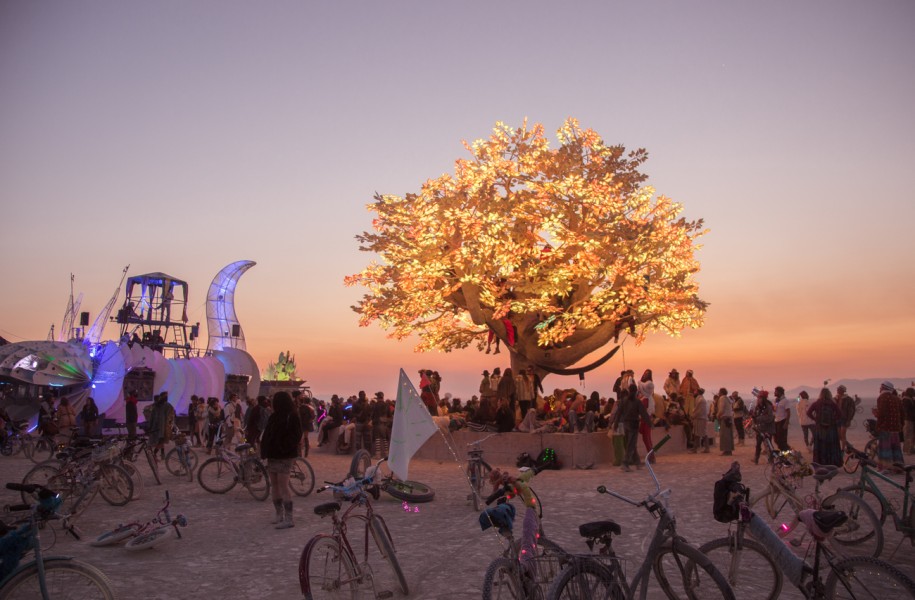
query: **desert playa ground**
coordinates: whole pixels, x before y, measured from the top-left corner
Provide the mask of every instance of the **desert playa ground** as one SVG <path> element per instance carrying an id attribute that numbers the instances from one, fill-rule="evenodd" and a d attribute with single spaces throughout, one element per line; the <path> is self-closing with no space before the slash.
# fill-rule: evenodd
<path id="1" fill-rule="evenodd" d="M 311 536 L 330 530 L 330 522 L 315 515 L 312 508 L 331 499 L 326 493 L 295 499 L 295 528 L 277 531 L 269 524 L 273 511 L 271 502 L 258 502 L 240 487 L 224 495 L 209 494 L 195 482 L 182 481 L 162 471 L 163 485 L 156 485 L 145 463 L 138 466 L 146 475 L 143 496 L 123 507 L 111 507 L 98 497 L 78 523 L 85 537 L 80 542 L 58 533 L 52 554 L 74 555 L 99 567 L 109 577 L 121 598 L 141 597 L 145 599 L 219 598 L 227 600 L 257 598 L 300 599 L 297 569 L 301 551 Z M 481 531 L 477 514 L 467 501 L 468 487 L 459 458 L 449 461 L 413 460 L 409 476 L 436 489 L 435 501 L 405 510 L 400 501 L 384 494 L 375 506 L 388 523 L 410 587 L 410 599 L 479 599 L 486 565 L 502 552 L 502 542 L 494 530 Z M 595 491 L 600 484 L 639 500 L 654 489 L 646 469 L 625 473 L 609 464 L 599 464 L 589 470 L 567 469 L 541 472 L 533 482 L 544 507 L 544 533 L 567 549 L 587 552 L 576 530 L 579 523 L 608 518 L 618 521 L 624 530 L 613 546 L 625 558 L 629 577 L 635 572 L 656 522 L 646 512 Z M 681 534 L 697 545 L 726 534 L 728 526 L 712 520 L 712 485 L 735 459 L 741 462 L 745 482 L 753 489 L 764 485 L 764 467 L 751 464 L 753 449 L 749 442 L 726 458 L 713 449 L 711 454 L 661 453 L 655 468 L 662 485 L 673 489 L 671 504 L 676 513 Z M 165 490 L 170 491 L 173 512 L 185 513 L 190 521 L 180 540 L 143 552 L 129 552 L 121 547 L 93 548 L 84 541 L 119 523 L 152 516 L 161 505 Z M 888 522 L 885 528 L 887 538 L 883 559 L 895 551 L 892 562 L 915 578 L 915 553 Z M 318 482 L 341 479 L 349 466 L 350 456 L 313 453 L 310 459 Z M 33 464 L 22 457 L 0 458 L 0 480 L 17 482 Z M 394 591 L 392 598 L 401 597 L 388 568 L 375 553 L 371 561 L 379 590 Z M 0 490 L 0 504 L 19 503 L 18 493 Z M 825 486 L 828 491 L 851 482 L 851 476 L 843 474 Z M 800 598 L 800 594 L 786 585 L 783 598 Z M 650 596 L 660 597 L 660 590 L 655 587 Z M 812 492 L 812 480 L 804 484 Z"/>

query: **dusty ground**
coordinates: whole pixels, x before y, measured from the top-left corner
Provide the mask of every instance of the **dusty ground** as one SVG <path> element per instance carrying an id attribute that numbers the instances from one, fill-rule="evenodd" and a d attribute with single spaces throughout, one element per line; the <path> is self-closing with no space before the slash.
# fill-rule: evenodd
<path id="1" fill-rule="evenodd" d="M 144 496 L 118 509 L 97 498 L 78 524 L 86 536 L 81 543 L 59 534 L 52 553 L 74 555 L 99 567 L 108 575 L 121 598 L 142 597 L 147 600 L 216 597 L 227 600 L 255 598 L 301 598 L 297 572 L 300 553 L 311 536 L 329 530 L 330 522 L 313 514 L 313 506 L 331 500 L 326 494 L 314 494 L 295 501 L 296 528 L 278 531 L 268 524 L 273 512 L 270 502 L 257 502 L 241 487 L 221 496 L 207 493 L 198 484 L 180 480 L 163 471 L 163 485 L 157 487 L 145 463 L 138 466 L 146 475 Z M 466 499 L 469 490 L 458 461 L 444 462 L 413 460 L 409 478 L 427 483 L 437 491 L 435 500 L 407 513 L 398 500 L 384 494 L 376 506 L 388 523 L 411 589 L 410 598 L 479 599 L 485 567 L 503 551 L 499 538 L 492 530 L 480 531 L 478 517 Z M 629 558 L 626 564 L 630 576 L 636 571 L 655 521 L 642 509 L 634 508 L 610 497 L 596 494 L 600 483 L 632 498 L 642 498 L 654 488 L 646 469 L 625 473 L 610 465 L 598 465 L 592 470 L 546 471 L 537 476 L 534 486 L 543 502 L 545 534 L 568 549 L 586 550 L 577 533 L 578 523 L 611 517 L 622 525 L 623 533 L 614 545 L 618 553 Z M 751 464 L 752 446 L 738 447 L 734 457 L 723 457 L 713 450 L 711 454 L 662 454 L 655 468 L 663 486 L 673 488 L 672 502 L 682 534 L 697 545 L 726 534 L 727 526 L 711 519 L 712 485 L 736 458 L 743 465 L 745 482 L 752 487 L 763 487 L 763 467 Z M 115 525 L 136 518 L 149 518 L 160 507 L 165 489 L 171 493 L 173 511 L 187 514 L 190 524 L 183 532 L 183 538 L 149 551 L 131 553 L 120 547 L 92 548 L 84 540 Z M 314 453 L 310 459 L 318 481 L 339 480 L 348 468 L 350 457 Z M 19 481 L 33 463 L 22 457 L 0 458 L 0 481 Z M 915 553 L 907 540 L 898 549 L 893 561 L 911 576 L 915 576 Z M 370 562 L 378 579 L 378 590 L 395 589 L 388 567 L 374 554 Z M 885 558 L 897 548 L 900 537 L 888 524 Z M 19 502 L 17 495 L 0 489 L 0 504 Z M 826 487 L 830 490 L 851 481 L 845 474 Z M 784 598 L 800 597 L 794 590 L 785 590 Z"/>

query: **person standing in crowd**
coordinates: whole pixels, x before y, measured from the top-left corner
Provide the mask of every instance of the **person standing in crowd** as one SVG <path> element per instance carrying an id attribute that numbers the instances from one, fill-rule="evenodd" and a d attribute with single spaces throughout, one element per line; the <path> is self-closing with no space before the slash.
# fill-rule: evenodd
<path id="1" fill-rule="evenodd" d="M 147 430 L 148 440 L 149 446 L 153 448 L 153 452 L 154 456 L 164 458 L 164 450 L 165 444 L 172 438 L 172 431 L 175 421 L 175 412 L 173 407 L 168 401 L 168 392 L 161 392 L 155 399 L 150 414 Z"/>
<path id="2" fill-rule="evenodd" d="M 735 429 L 737 433 L 738 439 L 737 445 L 743 446 L 745 443 L 745 436 L 744 421 L 748 414 L 747 408 L 745 403 L 736 390 L 731 393 L 732 406 Z"/>
<path id="3" fill-rule="evenodd" d="M 696 379 L 692 370 L 687 370 L 686 374 L 681 382 L 679 392 L 685 414 L 688 417 L 684 424 L 684 432 L 689 445 L 695 439 L 696 435 L 693 429 L 695 425 L 695 421 L 693 417 L 695 410 L 696 396 L 700 387 Z"/>
<path id="4" fill-rule="evenodd" d="M 709 404 L 704 396 L 705 390 L 699 387 L 694 400 L 694 407 L 692 415 L 693 427 L 693 448 L 689 451 L 696 454 L 700 445 L 702 448 L 702 453 L 710 453 L 708 431 L 709 415 Z"/>
<path id="5" fill-rule="evenodd" d="M 268 420 L 263 433 L 261 448 L 261 458 L 266 460 L 273 502 L 276 514 L 272 522 L 276 529 L 294 528 L 292 494 L 289 484 L 290 471 L 295 458 L 299 456 L 303 431 L 300 419 L 291 397 L 287 392 L 281 391 L 273 396 L 273 411 Z"/>
<path id="6" fill-rule="evenodd" d="M 496 390 L 497 396 L 500 401 L 504 399 L 506 402 L 513 419 L 514 419 L 516 407 L 516 395 L 515 384 L 511 368 L 506 368 L 500 379 Z"/>
<path id="7" fill-rule="evenodd" d="M 754 422 L 756 433 L 756 444 L 753 462 L 758 465 L 765 437 L 774 435 L 774 407 L 769 399 L 767 390 L 760 390 L 756 396 L 756 403 L 752 415 Z"/>
<path id="8" fill-rule="evenodd" d="M 829 389 L 824 387 L 821 391 L 819 397 L 807 410 L 807 415 L 814 424 L 813 433 L 813 462 L 818 464 L 840 466 L 842 465 L 842 451 L 840 447 L 839 426 L 842 419 L 840 406 L 835 402 Z"/>
<path id="9" fill-rule="evenodd" d="M 386 418 L 388 414 L 388 405 L 384 398 L 383 392 L 377 391 L 371 404 L 372 433 L 374 452 L 375 456 L 381 457 L 386 455 L 390 437 L 390 420 Z"/>
<path id="10" fill-rule="evenodd" d="M 715 400 L 715 406 L 713 410 L 719 423 L 719 449 L 724 456 L 731 456 L 734 449 L 734 434 L 733 425 L 734 421 L 733 410 L 726 388 L 721 388 Z"/>
<path id="11" fill-rule="evenodd" d="M 534 391 L 532 373 L 527 369 L 521 369 L 515 379 L 516 396 L 522 419 L 531 407 L 534 399 Z"/>
<path id="12" fill-rule="evenodd" d="M 99 418 L 99 413 L 98 408 L 93 398 L 90 395 L 87 399 L 80 413 L 85 437 L 86 436 L 98 435 L 96 431 Z"/>
<path id="13" fill-rule="evenodd" d="M 898 471 L 895 463 L 904 463 L 900 438 L 900 434 L 903 428 L 903 403 L 897 394 L 894 385 L 887 380 L 880 384 L 880 393 L 877 399 L 877 403 L 872 412 L 877 419 L 876 429 L 878 437 L 878 448 L 877 459 L 884 472 L 894 473 Z"/>
<path id="14" fill-rule="evenodd" d="M 679 377 L 679 373 L 676 369 L 672 369 L 669 374 L 663 385 L 663 390 L 668 399 L 672 398 L 674 394 L 679 394 L 681 383 Z"/>
<path id="15" fill-rule="evenodd" d="M 437 403 L 433 389 L 433 384 L 431 378 L 432 371 L 427 370 L 419 370 L 420 380 L 420 396 L 423 403 L 426 407 L 429 413 L 433 416 L 437 416 Z"/>
<path id="16" fill-rule="evenodd" d="M 910 455 L 915 454 L 915 387 L 909 387 L 904 391 L 903 400 L 904 432 L 903 433 L 904 445 L 903 449 L 905 453 Z"/>
<path id="17" fill-rule="evenodd" d="M 61 398 L 56 414 L 58 431 L 60 435 L 69 437 L 72 433 L 73 429 L 77 427 L 76 411 L 70 403 L 69 399 L 65 396 Z"/>
<path id="18" fill-rule="evenodd" d="M 638 398 L 643 405 L 650 416 L 655 414 L 654 392 L 655 388 L 651 369 L 645 369 L 639 381 L 636 385 Z M 647 453 L 653 447 L 652 435 L 653 420 L 650 418 L 647 423 L 641 422 L 639 428 L 639 432 Z M 650 459 L 652 462 L 656 462 L 656 457 L 653 453 Z"/>
<path id="19" fill-rule="evenodd" d="M 203 396 L 196 398 L 194 405 L 194 420 L 193 437 L 196 447 L 202 447 L 205 445 L 206 431 L 207 409 Z"/>
<path id="20" fill-rule="evenodd" d="M 854 398 L 847 394 L 847 389 L 845 385 L 838 385 L 835 401 L 840 410 L 841 416 L 838 429 L 841 448 L 844 451 L 847 445 L 847 430 L 851 425 L 857 410 L 857 404 Z"/>
<path id="21" fill-rule="evenodd" d="M 224 420 L 224 411 L 220 408 L 218 398 L 210 396 L 207 400 L 207 423 L 208 427 L 207 444 L 207 454 L 211 454 L 213 447 L 217 440 L 217 436 Z"/>
<path id="22" fill-rule="evenodd" d="M 132 438 L 136 437 L 136 433 L 138 420 L 138 398 L 134 389 L 129 387 L 125 394 L 125 423 L 128 437 Z"/>
<path id="23" fill-rule="evenodd" d="M 802 430 L 805 448 L 811 449 L 812 439 L 810 439 L 815 423 L 808 417 L 807 412 L 810 406 L 809 395 L 806 391 L 801 391 L 798 397 L 796 407 L 798 415 L 798 420 Z"/>
<path id="24" fill-rule="evenodd" d="M 309 437 L 310 433 L 314 432 L 315 412 L 313 407 L 311 398 L 304 394 L 300 399 L 298 410 L 303 432 L 302 456 L 307 459 L 310 449 L 310 444 Z M 269 414 L 264 422 L 264 427 L 266 427 L 266 421 L 269 420 Z"/>
<path id="25" fill-rule="evenodd" d="M 650 416 L 642 403 L 627 389 L 620 391 L 620 397 L 610 422 L 611 429 L 616 429 L 622 423 L 625 443 L 625 452 L 621 468 L 624 472 L 630 472 L 632 465 L 640 467 L 637 451 L 637 438 L 640 422 L 650 422 Z"/>
<path id="26" fill-rule="evenodd" d="M 785 396 L 785 392 L 784 388 L 780 386 L 776 386 L 774 390 L 775 402 L 774 400 L 775 422 L 775 441 L 779 450 L 784 451 L 791 450 L 788 441 L 788 430 L 790 422 L 790 402 Z"/>

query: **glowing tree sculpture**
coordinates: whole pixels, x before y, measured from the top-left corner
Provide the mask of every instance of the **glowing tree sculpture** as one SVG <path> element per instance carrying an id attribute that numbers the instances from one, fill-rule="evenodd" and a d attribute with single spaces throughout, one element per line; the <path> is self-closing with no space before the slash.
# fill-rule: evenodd
<path id="1" fill-rule="evenodd" d="M 596 133 L 569 119 L 558 132 L 559 147 L 551 150 L 539 124 L 513 129 L 498 122 L 491 137 L 465 146 L 473 157 L 456 161 L 455 173 L 427 181 L 418 194 L 378 195 L 368 208 L 378 214 L 373 221 L 374 232 L 357 236 L 362 250 L 375 253 L 382 259 L 344 281 L 348 285 L 361 285 L 370 290 L 354 308 L 363 327 L 377 320 L 396 340 L 418 333 L 417 351 L 463 349 L 473 344 L 482 351 L 491 331 L 511 350 L 514 369 L 534 364 L 540 372 L 560 372 L 626 333 L 641 343 L 648 332 L 663 331 L 676 337 L 684 327 L 700 327 L 707 304 L 698 298 L 696 241 L 704 232 L 702 220 L 688 221 L 679 216 L 683 207 L 642 184 L 648 178 L 637 169 L 648 158 L 645 149 L 627 153 L 623 146 L 607 146 Z"/>

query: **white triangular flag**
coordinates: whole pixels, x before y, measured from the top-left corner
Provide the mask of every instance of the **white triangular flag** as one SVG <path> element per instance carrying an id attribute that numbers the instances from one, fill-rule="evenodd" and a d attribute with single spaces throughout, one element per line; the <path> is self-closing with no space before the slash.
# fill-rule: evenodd
<path id="1" fill-rule="evenodd" d="M 407 479 L 410 460 L 415 453 L 437 429 L 427 408 L 403 369 L 400 372 L 388 461 L 391 469 L 402 481 Z"/>

